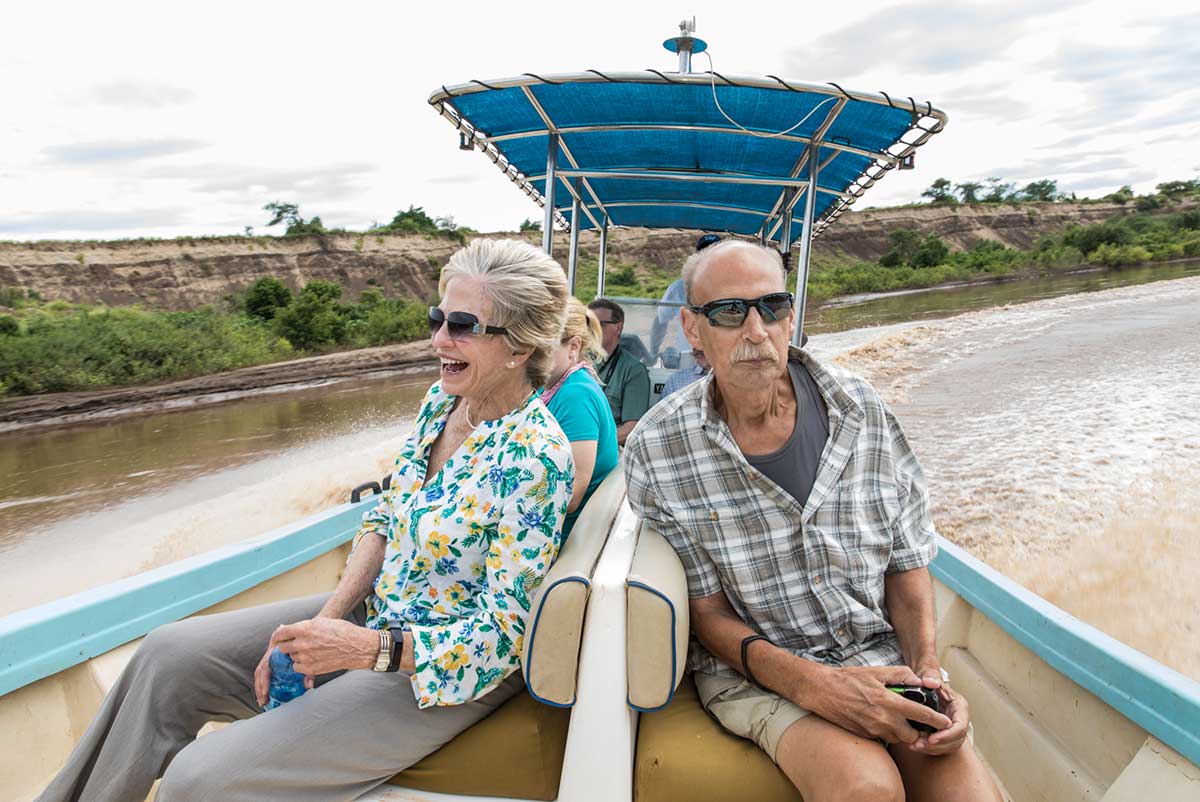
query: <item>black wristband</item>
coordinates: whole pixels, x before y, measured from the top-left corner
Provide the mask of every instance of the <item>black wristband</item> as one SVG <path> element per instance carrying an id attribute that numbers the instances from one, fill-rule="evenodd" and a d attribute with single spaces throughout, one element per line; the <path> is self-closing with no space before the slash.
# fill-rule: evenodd
<path id="1" fill-rule="evenodd" d="M 758 634 L 754 634 L 743 639 L 741 643 L 741 657 L 742 669 L 745 676 L 751 683 L 761 686 L 757 680 L 749 667 L 747 657 L 749 645 L 756 641 L 760 640 L 770 642 L 765 636 Z"/>
<path id="2" fill-rule="evenodd" d="M 403 638 L 404 630 L 399 627 L 389 629 L 392 635 L 392 654 L 386 672 L 396 673 L 399 669 L 403 651 Z"/>

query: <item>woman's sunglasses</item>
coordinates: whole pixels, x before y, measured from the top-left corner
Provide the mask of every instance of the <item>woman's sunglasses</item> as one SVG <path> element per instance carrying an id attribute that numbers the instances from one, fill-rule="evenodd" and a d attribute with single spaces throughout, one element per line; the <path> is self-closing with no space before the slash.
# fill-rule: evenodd
<path id="1" fill-rule="evenodd" d="M 764 295 L 756 299 L 742 299 L 738 298 L 720 299 L 698 306 L 694 305 L 687 307 L 691 312 L 704 315 L 712 326 L 737 328 L 743 324 L 751 307 L 757 309 L 764 322 L 769 323 L 784 319 L 793 306 L 794 296 L 786 291 Z"/>
<path id="2" fill-rule="evenodd" d="M 471 313 L 458 311 L 445 313 L 439 307 L 430 306 L 428 316 L 429 328 L 431 337 L 441 329 L 444 322 L 450 336 L 455 339 L 460 339 L 481 334 L 507 334 L 508 330 L 503 327 L 484 325 L 480 323 L 478 317 Z"/>

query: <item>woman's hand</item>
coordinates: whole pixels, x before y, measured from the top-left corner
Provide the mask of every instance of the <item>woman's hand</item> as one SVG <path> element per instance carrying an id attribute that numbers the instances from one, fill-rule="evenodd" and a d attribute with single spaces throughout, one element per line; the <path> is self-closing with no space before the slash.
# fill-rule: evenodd
<path id="1" fill-rule="evenodd" d="M 346 670 L 373 668 L 379 652 L 379 637 L 377 632 L 340 619 L 315 618 L 293 624 L 279 626 L 273 634 L 263 657 L 255 671 L 255 692 L 260 705 L 265 703 L 268 695 L 270 678 L 269 655 L 275 647 L 292 658 L 294 670 L 305 675 L 305 686 L 311 690 L 315 676 Z"/>

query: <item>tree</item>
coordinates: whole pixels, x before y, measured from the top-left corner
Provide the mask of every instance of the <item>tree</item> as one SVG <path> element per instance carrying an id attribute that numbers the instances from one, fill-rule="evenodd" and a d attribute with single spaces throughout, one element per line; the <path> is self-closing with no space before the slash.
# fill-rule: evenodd
<path id="1" fill-rule="evenodd" d="M 1010 199 L 1014 192 L 1014 186 L 1012 183 L 1002 182 L 1000 178 L 996 177 L 989 177 L 985 183 L 985 193 L 982 198 L 983 202 L 992 203 L 999 203 Z"/>
<path id="2" fill-rule="evenodd" d="M 1171 199 L 1175 199 L 1180 196 L 1200 192 L 1200 180 L 1186 180 L 1184 181 L 1169 181 L 1156 185 L 1157 192 Z"/>
<path id="3" fill-rule="evenodd" d="M 285 307 L 292 301 L 291 290 L 282 281 L 270 276 L 258 278 L 247 292 L 244 306 L 247 314 L 264 321 L 269 321 L 274 317 L 278 309 Z"/>
<path id="4" fill-rule="evenodd" d="M 949 255 L 949 248 L 937 235 L 930 235 L 924 240 L 913 254 L 909 262 L 910 266 L 916 268 L 937 266 L 945 263 Z"/>
<path id="5" fill-rule="evenodd" d="M 952 184 L 947 178 L 939 178 L 933 182 L 931 186 L 922 192 L 922 196 L 930 199 L 931 203 L 936 204 L 952 204 L 956 202 L 952 188 Z"/>
<path id="6" fill-rule="evenodd" d="M 274 226 L 282 222 L 288 223 L 285 236 L 318 235 L 327 233 L 319 216 L 314 216 L 310 221 L 305 221 L 299 213 L 298 205 L 288 203 L 272 202 L 264 205 L 263 209 L 272 213 L 272 219 L 267 223 L 268 227 Z"/>
<path id="7" fill-rule="evenodd" d="M 296 347 L 304 349 L 334 344 L 342 340 L 346 333 L 345 310 L 336 303 L 342 292 L 341 286 L 332 281 L 314 280 L 306 284 L 297 297 L 283 309 L 278 310 L 274 319 L 275 331 Z"/>
<path id="8" fill-rule="evenodd" d="M 272 219 L 267 223 L 267 227 L 272 227 L 282 222 L 286 222 L 289 228 L 304 223 L 303 219 L 299 214 L 298 205 L 289 203 L 283 203 L 275 201 L 265 204 L 263 208 L 264 210 L 272 213 Z"/>
<path id="9" fill-rule="evenodd" d="M 889 249 L 879 260 L 880 265 L 886 267 L 900 267 L 908 264 L 921 244 L 921 238 L 917 231 L 906 229 L 897 229 L 889 233 Z"/>
<path id="10" fill-rule="evenodd" d="M 521 232 L 542 232 L 542 222 L 526 218 L 520 225 L 519 230 Z"/>
<path id="11" fill-rule="evenodd" d="M 1021 197 L 1025 200 L 1032 201 L 1054 201 L 1058 198 L 1057 184 L 1056 180 L 1044 179 L 1037 181 L 1031 182 L 1024 187 L 1020 192 Z"/>
<path id="12" fill-rule="evenodd" d="M 963 204 L 979 202 L 978 194 L 983 188 L 983 183 L 967 181 L 957 184 L 956 189 Z"/>
<path id="13" fill-rule="evenodd" d="M 1124 185 L 1117 191 L 1103 197 L 1103 200 L 1117 203 L 1122 205 L 1133 199 L 1135 195 L 1130 185 Z"/>

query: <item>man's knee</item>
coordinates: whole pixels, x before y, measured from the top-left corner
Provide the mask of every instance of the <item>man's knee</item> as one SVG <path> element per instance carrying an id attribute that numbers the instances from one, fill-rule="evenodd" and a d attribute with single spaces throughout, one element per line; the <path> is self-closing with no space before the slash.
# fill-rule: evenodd
<path id="1" fill-rule="evenodd" d="M 197 653 L 197 643 L 193 633 L 194 627 L 188 619 L 160 626 L 147 634 L 139 645 L 130 663 L 144 670 L 149 669 L 173 675 L 177 675 L 178 669 L 196 660 Z"/>
<path id="2" fill-rule="evenodd" d="M 900 777 L 895 771 L 890 772 L 852 771 L 845 776 L 835 800 L 850 802 L 905 802 L 904 786 Z"/>

